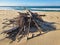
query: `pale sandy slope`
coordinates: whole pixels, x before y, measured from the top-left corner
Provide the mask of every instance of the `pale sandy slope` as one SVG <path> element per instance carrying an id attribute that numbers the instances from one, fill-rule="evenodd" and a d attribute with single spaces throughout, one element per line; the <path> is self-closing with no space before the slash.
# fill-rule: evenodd
<path id="1" fill-rule="evenodd" d="M 60 45 L 60 30 L 56 31 L 53 31 L 48 33 L 34 38 L 29 40 L 27 44 L 28 45 Z"/>

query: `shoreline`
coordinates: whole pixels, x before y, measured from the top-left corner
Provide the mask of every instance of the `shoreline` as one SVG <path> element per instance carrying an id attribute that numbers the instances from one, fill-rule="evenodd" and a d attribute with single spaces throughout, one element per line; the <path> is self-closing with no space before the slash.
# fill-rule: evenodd
<path id="1" fill-rule="evenodd" d="M 60 12 L 60 10 L 33 10 L 33 9 L 30 11 L 35 12 Z M 16 11 L 21 12 L 25 10 L 21 10 L 9 9 L 0 9 L 1 12 L 1 10 L 5 10 Z M 28 8 L 28 10 L 29 10 L 29 9 Z"/>

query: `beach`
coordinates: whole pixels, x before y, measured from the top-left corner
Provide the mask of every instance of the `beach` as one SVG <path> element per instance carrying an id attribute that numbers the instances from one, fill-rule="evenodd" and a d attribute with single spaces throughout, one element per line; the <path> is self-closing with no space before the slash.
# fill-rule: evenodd
<path id="1" fill-rule="evenodd" d="M 21 38 L 23 39 L 19 42 L 15 41 L 12 43 L 9 42 L 12 40 L 8 39 L 2 40 L 0 41 L 0 45 L 60 45 L 60 12 L 47 12 L 49 11 L 45 12 L 40 12 L 42 11 L 38 12 L 35 13 L 38 13 L 40 15 L 47 15 L 41 18 L 46 22 L 51 23 L 54 25 L 55 25 L 56 29 L 53 29 L 50 31 L 47 30 L 47 32 L 41 35 L 35 37 L 28 40 L 27 41 L 27 37 Z M 1 24 L 6 20 L 3 20 L 7 18 L 8 19 L 12 19 L 18 16 L 19 15 L 18 11 L 14 10 L 0 10 L 0 32 L 4 32 L 3 31 L 11 28 L 13 27 L 7 27 L 6 29 L 2 29 L 2 27 L 5 25 Z M 0 39 L 4 38 L 4 35 L 0 35 Z M 42 30 L 42 32 L 43 32 L 43 31 Z M 35 33 L 36 35 L 36 32 Z"/>

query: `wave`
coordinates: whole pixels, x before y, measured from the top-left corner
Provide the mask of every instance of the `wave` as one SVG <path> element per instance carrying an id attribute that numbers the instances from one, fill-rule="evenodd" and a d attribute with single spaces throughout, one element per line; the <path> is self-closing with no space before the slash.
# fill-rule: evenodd
<path id="1" fill-rule="evenodd" d="M 33 7 L 28 7 L 26 8 L 32 11 L 60 11 L 60 8 L 43 8 L 39 7 L 41 8 L 37 7 L 39 8 Z M 0 6 L 0 10 L 17 10 L 22 11 L 20 10 L 25 10 L 24 7 L 18 6 L 2 6 L 4 7 Z"/>
<path id="2" fill-rule="evenodd" d="M 60 10 L 60 8 L 30 8 L 33 10 Z"/>

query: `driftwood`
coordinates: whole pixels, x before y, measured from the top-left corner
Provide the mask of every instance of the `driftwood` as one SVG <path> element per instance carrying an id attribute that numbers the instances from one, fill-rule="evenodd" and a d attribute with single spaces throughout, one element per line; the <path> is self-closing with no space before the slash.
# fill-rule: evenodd
<path id="1" fill-rule="evenodd" d="M 40 15 L 33 13 L 29 10 L 26 11 L 28 12 L 23 15 L 22 14 L 24 13 L 22 13 L 17 17 L 13 19 L 7 20 L 9 19 L 4 19 L 8 21 L 2 23 L 5 24 L 7 26 L 11 24 L 14 24 L 15 26 L 16 27 L 12 26 L 15 27 L 7 31 L 1 32 L 4 33 L 5 33 L 9 35 L 8 38 L 12 39 L 13 41 L 13 39 L 16 40 L 16 39 L 21 37 L 19 37 L 21 34 L 22 37 L 27 36 L 29 36 L 30 29 L 34 22 L 34 27 L 35 25 L 38 29 L 38 30 L 40 33 L 41 35 L 41 27 L 40 29 L 39 25 L 37 21 L 36 22 L 37 18 L 40 19 L 38 18 Z M 46 15 L 42 15 L 40 16 L 45 16 Z M 9 23 L 6 22 L 9 21 Z M 42 21 L 43 21 L 43 20 L 42 19 Z"/>

